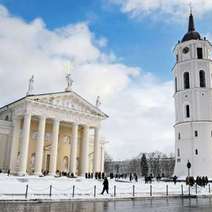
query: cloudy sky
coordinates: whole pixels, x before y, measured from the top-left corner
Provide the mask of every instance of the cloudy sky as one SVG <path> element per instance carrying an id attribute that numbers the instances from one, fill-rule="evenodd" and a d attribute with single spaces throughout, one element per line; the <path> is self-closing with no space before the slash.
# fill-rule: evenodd
<path id="1" fill-rule="evenodd" d="M 175 62 L 172 50 L 174 46 L 187 30 L 187 22 L 189 11 L 189 0 L 77 0 L 63 0 L 57 1 L 43 0 L 0 0 L 0 106 L 25 95 L 27 88 L 27 82 L 31 75 L 35 75 L 35 93 L 63 91 L 65 87 L 65 75 L 67 71 L 64 67 L 70 61 L 75 67 L 72 73 L 74 81 L 74 90 L 94 104 L 97 95 L 101 96 L 103 104 L 100 108 L 111 117 L 102 126 L 103 134 L 108 141 L 107 148 L 108 153 L 115 159 L 124 159 L 134 157 L 140 153 L 158 150 L 169 153 L 174 151 L 174 131 L 172 126 L 174 122 L 173 89 L 172 75 L 171 70 Z M 203 35 L 210 37 L 212 30 L 211 24 L 212 20 L 212 0 L 193 0 L 193 11 L 195 15 L 197 28 Z"/>

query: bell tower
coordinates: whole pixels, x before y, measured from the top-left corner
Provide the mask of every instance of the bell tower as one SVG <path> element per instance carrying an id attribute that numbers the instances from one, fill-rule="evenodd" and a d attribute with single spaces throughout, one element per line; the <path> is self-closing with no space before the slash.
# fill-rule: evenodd
<path id="1" fill-rule="evenodd" d="M 174 92 L 176 122 L 174 126 L 175 130 L 175 151 L 176 159 L 174 176 L 188 176 L 187 164 L 189 159 L 191 165 L 190 175 L 194 176 L 205 176 L 212 177 L 212 61 L 210 57 L 210 53 L 212 49 L 210 42 L 201 36 L 195 29 L 194 18 L 190 12 L 188 28 L 188 31 L 175 47 L 176 63 L 173 69 L 173 73 L 175 81 L 175 94 Z"/>

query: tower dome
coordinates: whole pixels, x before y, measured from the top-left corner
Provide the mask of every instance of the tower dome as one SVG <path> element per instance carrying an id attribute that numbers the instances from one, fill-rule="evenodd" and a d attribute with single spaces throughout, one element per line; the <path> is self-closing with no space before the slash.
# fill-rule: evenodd
<path id="1" fill-rule="evenodd" d="M 182 42 L 188 41 L 191 40 L 201 40 L 201 37 L 199 32 L 195 31 L 195 27 L 194 20 L 192 13 L 191 13 L 189 17 L 188 31 L 184 36 L 182 40 Z"/>

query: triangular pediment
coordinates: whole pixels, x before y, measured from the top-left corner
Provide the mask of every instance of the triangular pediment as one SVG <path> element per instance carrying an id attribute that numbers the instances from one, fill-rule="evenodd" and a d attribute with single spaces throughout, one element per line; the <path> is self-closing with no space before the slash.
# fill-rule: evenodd
<path id="1" fill-rule="evenodd" d="M 76 111 L 90 114 L 95 115 L 102 116 L 103 118 L 107 118 L 108 116 L 101 111 L 101 110 L 90 103 L 76 93 L 72 91 L 70 92 L 65 92 L 55 93 L 43 94 L 30 96 L 27 98 L 29 98 L 34 101 L 38 102 L 63 109 Z"/>

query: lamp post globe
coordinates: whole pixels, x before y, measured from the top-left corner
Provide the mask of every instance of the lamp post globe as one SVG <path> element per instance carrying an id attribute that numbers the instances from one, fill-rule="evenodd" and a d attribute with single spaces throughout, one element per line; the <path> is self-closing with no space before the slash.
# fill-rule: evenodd
<path id="1" fill-rule="evenodd" d="M 188 178 L 190 176 L 190 172 L 191 164 L 189 160 L 188 160 L 187 164 L 188 172 Z"/>

